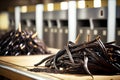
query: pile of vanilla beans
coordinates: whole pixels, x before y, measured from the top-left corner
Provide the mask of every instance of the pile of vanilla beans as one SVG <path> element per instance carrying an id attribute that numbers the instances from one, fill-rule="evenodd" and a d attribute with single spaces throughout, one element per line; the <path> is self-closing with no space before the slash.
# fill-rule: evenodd
<path id="1" fill-rule="evenodd" d="M 53 70 L 58 72 L 69 73 L 79 73 L 88 74 L 92 76 L 93 78 L 92 74 L 119 74 L 120 72 L 120 46 L 116 45 L 114 45 L 114 42 L 104 43 L 101 40 L 99 36 L 97 37 L 91 41 L 87 41 L 83 43 L 79 44 L 74 43 L 72 42 L 68 42 L 68 44 L 61 50 L 57 52 L 57 54 L 49 56 L 40 61 L 39 63 L 35 64 L 35 66 L 37 66 L 41 64 L 45 62 L 45 65 L 46 69 Z M 42 71 L 46 71 L 37 67 L 36 68 L 30 69 L 30 71 L 35 71 L 37 72 Z M 49 70 L 48 72 L 50 72 Z"/>
<path id="2" fill-rule="evenodd" d="M 21 30 L 20 26 L 18 30 L 12 30 L 8 32 L 3 35 L 2 36 L 0 39 L 0 56 L 14 56 L 23 55 L 27 55 L 42 54 L 48 54 L 51 52 L 47 51 L 47 50 L 46 46 L 43 41 L 37 38 L 37 33 L 33 33 L 32 31 L 22 30 Z"/>

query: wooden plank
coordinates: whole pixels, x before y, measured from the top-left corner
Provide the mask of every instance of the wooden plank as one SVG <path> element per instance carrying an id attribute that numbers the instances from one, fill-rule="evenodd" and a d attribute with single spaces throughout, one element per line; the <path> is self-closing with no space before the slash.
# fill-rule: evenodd
<path id="1" fill-rule="evenodd" d="M 12 80 L 16 80 L 20 79 L 23 80 L 33 80 L 30 78 L 26 77 L 22 75 L 17 74 L 13 72 L 3 68 L 0 68 L 0 75 L 4 76 Z"/>
<path id="2" fill-rule="evenodd" d="M 37 75 L 37 76 L 45 78 L 45 80 L 47 79 L 48 80 L 50 77 L 50 80 L 57 80 L 57 78 L 55 77 L 50 76 L 52 75 L 46 75 L 46 73 L 39 73 L 39 75 L 33 72 L 31 72 L 26 69 L 22 67 L 18 67 L 21 66 L 23 66 L 29 68 L 34 68 L 33 64 L 34 66 L 34 64 L 39 62 L 40 61 L 39 56 L 35 55 L 36 56 L 10 56 L 0 57 L 0 75 L 4 76 L 8 78 L 18 80 L 20 78 L 22 80 L 31 80 L 31 78 L 27 77 L 22 75 L 9 70 L 4 70 L 6 69 L 1 68 L 1 65 L 3 65 L 19 70 L 17 72 L 20 70 L 28 73 L 32 73 L 32 75 Z M 44 57 L 42 56 L 49 56 L 47 55 L 41 55 L 40 58 L 43 59 Z M 36 61 L 37 58 L 38 61 Z M 20 66 L 15 66 L 18 65 Z M 10 74 L 12 75 L 9 75 Z"/>
<path id="3" fill-rule="evenodd" d="M 12 63 L 12 64 L 6 63 L 0 61 L 0 64 L 8 66 L 16 69 L 30 73 L 34 75 L 36 75 L 48 78 L 54 80 L 89 80 L 92 78 L 88 75 L 76 74 L 59 74 L 53 73 L 39 72 L 34 72 L 26 71 L 28 70 L 20 67 L 18 67 L 14 65 L 11 65 L 14 64 L 27 67 L 28 68 L 34 68 L 34 67 L 33 65 L 37 63 L 44 58 L 50 55 L 33 55 L 31 56 L 10 56 L 0 57 L 0 60 Z M 92 75 L 94 76 L 94 80 L 104 80 L 102 79 L 107 80 L 120 80 L 120 75 Z M 5 74 L 5 75 L 3 76 L 8 75 L 7 78 L 9 75 L 7 74 L 12 74 L 10 71 L 9 73 L 4 70 L 0 68 L 0 75 Z M 12 78 L 17 78 L 14 76 L 12 76 Z M 43 64 L 42 64 L 41 67 L 45 65 Z M 53 52 L 55 52 L 59 51 L 57 50 L 55 51 Z M 13 74 L 17 76 L 19 75 Z M 1 72 L 2 70 L 2 74 Z M 20 77 L 22 77 L 21 75 Z"/>

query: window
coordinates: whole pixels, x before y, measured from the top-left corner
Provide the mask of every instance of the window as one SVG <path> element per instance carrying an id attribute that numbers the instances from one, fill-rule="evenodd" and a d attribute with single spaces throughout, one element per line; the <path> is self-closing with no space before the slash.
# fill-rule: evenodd
<path id="1" fill-rule="evenodd" d="M 94 0 L 94 7 L 101 7 L 101 0 Z"/>
<path id="2" fill-rule="evenodd" d="M 47 6 L 48 11 L 53 11 L 54 9 L 54 4 L 53 3 L 49 3 Z"/>
<path id="3" fill-rule="evenodd" d="M 85 8 L 85 0 L 81 0 L 79 1 L 78 2 L 78 8 Z"/>
<path id="4" fill-rule="evenodd" d="M 61 2 L 60 4 L 61 10 L 67 10 L 68 8 L 68 2 Z"/>

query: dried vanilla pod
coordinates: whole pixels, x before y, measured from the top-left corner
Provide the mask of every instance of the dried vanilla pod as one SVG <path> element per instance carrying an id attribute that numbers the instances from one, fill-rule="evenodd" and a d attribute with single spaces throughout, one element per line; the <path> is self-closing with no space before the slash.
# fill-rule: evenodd
<path id="1" fill-rule="evenodd" d="M 51 69 L 53 69 L 59 72 L 68 73 L 78 73 L 89 74 L 93 79 L 93 75 L 91 74 L 116 74 L 120 73 L 120 46 L 116 45 L 113 44 L 113 42 L 107 43 L 103 43 L 100 38 L 101 37 L 95 37 L 97 38 L 91 41 L 85 42 L 80 44 L 76 44 L 72 42 L 68 42 L 67 46 L 63 47 L 65 48 L 59 51 L 54 55 L 49 56 L 45 58 L 38 63 L 33 66 L 38 66 L 43 63 L 45 62 L 45 67 Z M 35 67 L 33 70 L 31 68 L 30 71 L 33 71 L 35 70 Z"/>
<path id="2" fill-rule="evenodd" d="M 17 29 L 19 30 L 12 30 L 3 35 L 2 36 L 0 39 L 0 55 L 3 56 L 13 56 L 24 55 L 28 55 L 43 54 L 50 54 L 50 51 L 47 50 L 45 43 L 41 40 L 37 38 L 37 33 L 33 33 L 32 31 L 23 30 Z"/>

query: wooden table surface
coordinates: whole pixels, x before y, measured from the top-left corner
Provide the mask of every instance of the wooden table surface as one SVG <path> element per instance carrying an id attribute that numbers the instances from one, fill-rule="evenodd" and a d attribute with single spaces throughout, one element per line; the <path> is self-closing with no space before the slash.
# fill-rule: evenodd
<path id="1" fill-rule="evenodd" d="M 20 79 L 21 80 L 31 80 L 34 78 L 27 77 L 22 74 L 16 73 L 18 71 L 16 70 L 21 71 L 37 77 L 37 79 L 46 80 L 89 80 L 93 79 L 88 75 L 76 74 L 58 74 L 42 72 L 32 72 L 27 70 L 27 69 L 20 67 L 19 67 L 15 65 L 23 66 L 29 68 L 34 68 L 33 64 L 34 66 L 34 64 L 39 62 L 42 59 L 50 55 L 34 55 L 30 56 L 4 56 L 6 57 L 1 56 L 0 59 L 0 75 L 2 75 L 9 78 L 13 80 L 13 79 L 16 80 Z M 120 80 L 120 75 L 92 75 L 94 76 L 94 80 Z M 15 72 L 2 68 L 5 66 L 6 66 L 10 68 L 14 69 L 17 71 Z M 51 51 L 55 53 L 59 50 L 53 49 L 50 48 Z M 45 65 L 43 64 L 42 64 L 41 67 Z"/>

